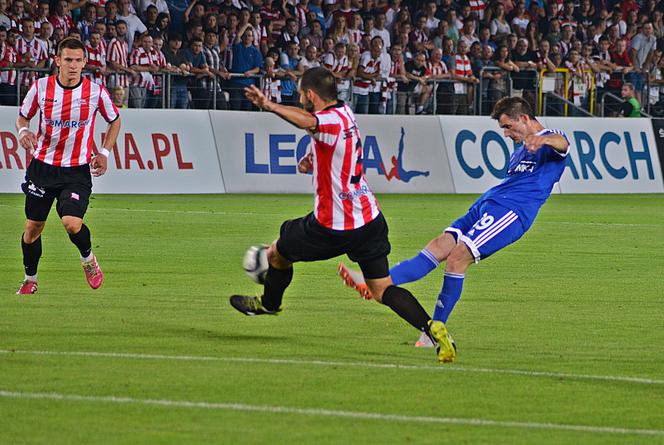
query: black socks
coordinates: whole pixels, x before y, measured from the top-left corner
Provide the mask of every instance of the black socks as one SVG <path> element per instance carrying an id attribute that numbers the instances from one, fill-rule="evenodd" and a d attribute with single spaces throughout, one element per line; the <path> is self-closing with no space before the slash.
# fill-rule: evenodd
<path id="1" fill-rule="evenodd" d="M 79 250 L 82 257 L 85 258 L 89 256 L 92 250 L 91 245 L 91 237 L 90 232 L 87 226 L 83 224 L 79 232 L 75 234 L 68 234 L 71 241 Z"/>
<path id="2" fill-rule="evenodd" d="M 33 276 L 37 274 L 38 263 L 42 253 L 42 249 L 41 236 L 36 239 L 33 243 L 29 244 L 25 243 L 24 239 L 22 234 L 21 243 L 23 255 L 23 262 L 25 270 L 25 274 L 29 276 Z"/>
<path id="3" fill-rule="evenodd" d="M 390 308 L 401 317 L 417 329 L 425 332 L 428 328 L 428 323 L 431 318 L 426 311 L 412 294 L 408 290 L 392 285 L 385 290 L 382 297 L 382 303 Z"/>
<path id="4" fill-rule="evenodd" d="M 286 269 L 276 269 L 270 265 L 265 278 L 264 287 L 264 293 L 261 301 L 264 308 L 270 311 L 275 311 L 279 309 L 281 305 L 283 295 L 285 290 L 292 281 L 293 273 L 293 268 L 292 266 Z"/>

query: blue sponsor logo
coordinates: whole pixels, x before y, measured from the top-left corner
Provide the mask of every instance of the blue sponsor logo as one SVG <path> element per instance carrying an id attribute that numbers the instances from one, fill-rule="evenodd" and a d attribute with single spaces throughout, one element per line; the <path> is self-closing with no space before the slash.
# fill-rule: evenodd
<path id="1" fill-rule="evenodd" d="M 297 160 L 301 159 L 306 153 L 311 140 L 310 136 L 306 135 L 298 139 L 295 134 L 268 134 L 268 147 L 269 158 L 267 163 L 261 163 L 256 161 L 256 145 L 254 133 L 245 133 L 245 173 L 260 174 L 277 174 L 292 175 L 297 174 Z M 406 170 L 404 166 L 405 132 L 402 127 L 397 156 L 390 156 L 391 167 L 389 171 L 385 168 L 381 148 L 375 135 L 367 135 L 364 139 L 362 146 L 363 156 L 361 160 L 364 174 L 373 169 L 379 175 L 383 176 L 389 181 L 393 179 L 408 183 L 412 178 L 419 176 L 429 176 L 429 171 Z"/>
<path id="2" fill-rule="evenodd" d="M 45 119 L 45 124 L 48 126 L 63 128 L 82 128 L 86 127 L 90 124 L 90 120 L 72 120 L 50 119 Z"/>
<path id="3" fill-rule="evenodd" d="M 338 196 L 342 200 L 351 200 L 357 199 L 369 193 L 369 190 L 367 186 L 363 186 L 358 190 L 357 190 L 346 192 L 340 192 Z"/>
<path id="4" fill-rule="evenodd" d="M 569 137 L 572 144 L 571 150 L 575 150 L 578 157 L 578 164 L 570 156 L 566 157 L 566 167 L 574 179 L 603 179 L 603 171 L 611 177 L 617 179 L 622 179 L 631 174 L 631 178 L 635 180 L 639 179 L 639 165 L 645 165 L 649 181 L 655 179 L 652 159 L 646 133 L 642 131 L 638 133 L 622 132 L 622 134 L 614 132 L 606 132 L 597 140 L 585 131 L 574 131 Z M 513 143 L 510 151 L 505 139 L 496 131 L 490 130 L 483 133 L 479 141 L 482 163 L 478 165 L 471 165 L 467 160 L 464 154 L 469 150 L 477 150 L 475 145 L 478 141 L 478 135 L 468 130 L 462 130 L 457 135 L 455 142 L 455 154 L 460 166 L 469 177 L 476 179 L 483 177 L 487 172 L 496 178 L 502 179 L 507 171 L 511 154 L 515 148 Z M 629 165 L 619 165 L 609 159 L 608 153 L 617 150 L 626 152 Z M 489 158 L 489 148 L 498 145 L 499 161 Z M 633 137 L 641 140 L 634 141 Z"/>

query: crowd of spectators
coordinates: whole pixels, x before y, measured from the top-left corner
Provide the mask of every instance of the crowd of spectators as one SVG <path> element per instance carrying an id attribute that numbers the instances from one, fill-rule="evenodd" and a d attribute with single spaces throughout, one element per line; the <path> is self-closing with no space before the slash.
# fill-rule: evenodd
<path id="1" fill-rule="evenodd" d="M 658 44 L 664 36 L 663 4 L 656 0 L 463 0 L 51 0 L 0 0 L 0 104 L 14 104 L 38 74 L 14 69 L 48 69 L 52 67 L 58 42 L 67 36 L 76 36 L 86 43 L 88 54 L 87 77 L 108 87 L 117 104 L 137 108 L 155 108 L 167 103 L 173 108 L 250 110 L 252 106 L 243 96 L 243 87 L 257 83 L 271 100 L 297 105 L 297 79 L 308 67 L 325 66 L 338 78 L 339 99 L 351 101 L 357 114 L 411 113 L 468 114 L 478 99 L 490 104 L 509 92 L 534 101 L 540 73 L 568 69 L 569 81 L 554 80 L 553 89 L 580 107 L 588 109 L 591 85 L 597 98 L 607 91 L 620 95 L 625 83 L 632 91 L 631 103 L 648 101 L 657 111 L 664 59 Z"/>

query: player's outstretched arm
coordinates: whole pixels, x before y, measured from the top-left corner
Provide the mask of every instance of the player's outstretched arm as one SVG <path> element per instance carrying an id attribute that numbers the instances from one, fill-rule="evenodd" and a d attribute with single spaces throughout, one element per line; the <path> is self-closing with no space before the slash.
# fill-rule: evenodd
<path id="1" fill-rule="evenodd" d="M 559 134 L 538 135 L 534 134 L 527 137 L 525 141 L 525 146 L 528 151 L 532 153 L 536 152 L 544 145 L 549 145 L 555 150 L 561 153 L 566 153 L 569 143 L 565 137 Z"/>
<path id="2" fill-rule="evenodd" d="M 317 119 L 310 113 L 300 108 L 291 106 L 286 106 L 269 101 L 261 91 L 253 85 L 245 89 L 245 96 L 255 105 L 267 111 L 273 112 L 297 127 L 304 129 L 314 129 L 318 124 Z"/>

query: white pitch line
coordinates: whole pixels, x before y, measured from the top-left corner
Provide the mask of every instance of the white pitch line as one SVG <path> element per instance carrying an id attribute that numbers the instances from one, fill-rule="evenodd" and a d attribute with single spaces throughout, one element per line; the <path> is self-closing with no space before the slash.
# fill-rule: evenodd
<path id="1" fill-rule="evenodd" d="M 143 399 L 120 396 L 89 396 L 48 392 L 25 392 L 0 390 L 0 396 L 5 398 L 104 403 L 132 405 L 145 405 L 178 408 L 249 412 L 261 412 L 319 417 L 348 418 L 352 419 L 410 423 L 443 424 L 513 428 L 523 429 L 552 430 L 602 434 L 627 435 L 664 436 L 664 430 L 567 424 L 512 421 L 505 421 L 477 418 L 465 418 L 422 416 L 413 416 L 372 412 L 348 411 L 319 408 L 303 408 L 282 406 L 260 405 L 251 405 L 239 403 L 225 403 L 179 400 Z"/>
<path id="2" fill-rule="evenodd" d="M 664 380 L 626 376 L 591 375 L 542 371 L 534 371 L 511 369 L 464 367 L 455 365 L 441 366 L 425 366 L 383 363 L 330 361 L 318 360 L 272 359 L 266 359 L 247 357 L 182 356 L 176 355 L 100 352 L 88 351 L 49 351 L 27 350 L 0 350 L 0 354 L 17 354 L 55 356 L 69 356 L 151 360 L 192 361 L 204 361 L 238 363 L 255 363 L 281 365 L 303 365 L 329 367 L 353 367 L 379 369 L 423 370 L 425 371 L 500 374 L 514 375 L 530 377 L 561 378 L 567 379 L 632 383 L 647 385 L 664 385 Z"/>
<path id="3" fill-rule="evenodd" d="M 111 212 L 153 213 L 168 214 L 199 215 L 214 216 L 265 216 L 284 217 L 283 213 L 245 212 L 211 211 L 175 210 L 157 209 L 117 208 L 90 207 L 92 211 Z M 559 225 L 613 227 L 649 227 L 664 228 L 664 225 L 660 224 L 617 223 L 607 222 L 583 222 L 561 221 L 556 222 L 552 221 L 540 221 L 536 224 L 555 225 Z M 406 221 L 421 220 L 417 218 L 399 217 L 390 217 L 389 219 L 395 221 Z M 0 207 L 7 207 L 22 209 L 22 206 L 13 206 L 0 204 Z"/>

